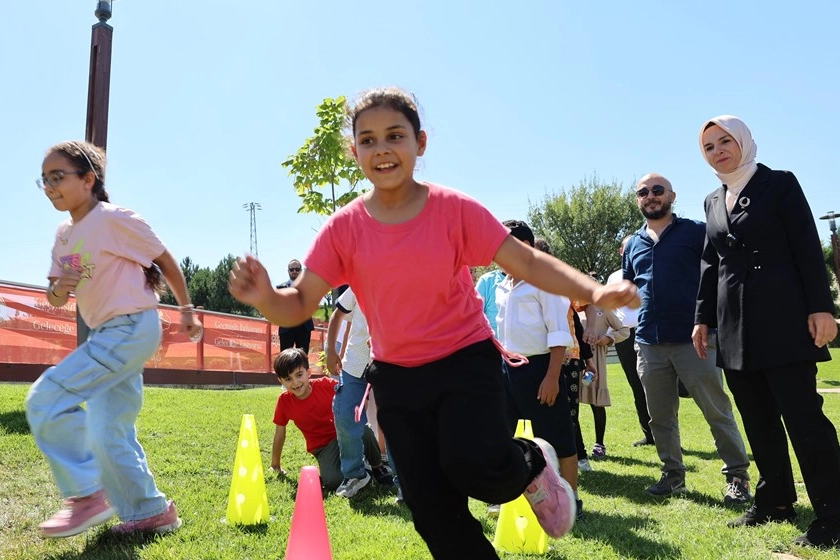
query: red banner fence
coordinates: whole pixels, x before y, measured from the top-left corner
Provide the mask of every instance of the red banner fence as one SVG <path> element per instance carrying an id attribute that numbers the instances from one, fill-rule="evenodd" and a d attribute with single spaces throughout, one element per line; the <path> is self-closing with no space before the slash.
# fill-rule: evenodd
<path id="1" fill-rule="evenodd" d="M 205 329 L 201 342 L 192 343 L 186 334 L 178 332 L 180 314 L 176 307 L 161 304 L 158 308 L 163 334 L 159 349 L 146 364 L 145 382 L 156 384 L 210 384 L 215 385 L 278 384 L 273 369 L 273 359 L 280 351 L 276 327 L 263 319 L 200 310 L 196 312 Z M 46 367 L 55 364 L 76 348 L 76 302 L 72 296 L 65 306 L 56 309 L 46 300 L 45 288 L 0 281 L 0 381 L 34 381 Z M 313 374 L 321 374 L 321 368 L 317 366 L 325 337 L 325 329 L 319 326 L 314 333 L 310 353 Z"/>

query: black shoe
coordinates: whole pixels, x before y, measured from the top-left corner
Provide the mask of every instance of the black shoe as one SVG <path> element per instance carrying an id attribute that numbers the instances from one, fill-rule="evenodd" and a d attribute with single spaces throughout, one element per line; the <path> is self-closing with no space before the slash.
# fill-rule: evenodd
<path id="1" fill-rule="evenodd" d="M 583 517 L 583 503 L 581 499 L 577 499 L 579 500 L 576 500 L 576 521 L 580 521 Z"/>
<path id="2" fill-rule="evenodd" d="M 805 533 L 793 541 L 795 544 L 823 548 L 840 548 L 840 522 L 833 520 L 822 520 L 816 519 Z"/>
<path id="3" fill-rule="evenodd" d="M 760 507 L 756 505 L 752 505 L 741 517 L 727 523 L 728 527 L 754 526 L 772 522 L 792 521 L 796 518 L 796 513 L 792 505 L 788 505 L 783 509 L 779 509 L 775 507 Z"/>
<path id="4" fill-rule="evenodd" d="M 653 439 L 646 436 L 646 437 L 643 438 L 631 444 L 635 447 L 650 445 L 654 445 L 654 443 Z"/>
<path id="5" fill-rule="evenodd" d="M 651 495 L 663 497 L 686 492 L 685 479 L 684 473 L 677 471 L 668 471 L 663 473 L 659 481 L 645 490 Z"/>
<path id="6" fill-rule="evenodd" d="M 381 485 L 393 485 L 393 473 L 390 468 L 383 464 L 378 467 L 371 469 L 371 473 L 374 479 L 377 483 Z"/>

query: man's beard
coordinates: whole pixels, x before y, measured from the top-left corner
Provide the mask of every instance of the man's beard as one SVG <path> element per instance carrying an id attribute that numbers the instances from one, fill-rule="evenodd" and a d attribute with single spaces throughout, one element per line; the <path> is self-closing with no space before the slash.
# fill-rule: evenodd
<path id="1" fill-rule="evenodd" d="M 643 215 L 646 219 L 657 220 L 662 218 L 666 216 L 670 213 L 671 209 L 671 202 L 668 200 L 662 202 L 659 208 L 655 210 L 651 210 L 644 206 L 642 206 L 641 211 Z"/>

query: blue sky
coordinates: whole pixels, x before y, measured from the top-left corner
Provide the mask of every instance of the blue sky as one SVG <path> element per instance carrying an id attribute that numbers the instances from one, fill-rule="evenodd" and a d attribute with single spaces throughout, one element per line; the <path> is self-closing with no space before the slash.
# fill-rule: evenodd
<path id="1" fill-rule="evenodd" d="M 352 96 L 369 87 L 397 84 L 417 94 L 430 144 L 416 177 L 452 186 L 481 200 L 501 219 L 525 218 L 529 206 L 592 175 L 630 185 L 647 172 L 658 171 L 673 181 L 680 215 L 702 219 L 702 200 L 718 183 L 697 147 L 701 123 L 721 113 L 737 114 L 750 126 L 758 147 L 758 161 L 796 173 L 817 217 L 840 206 L 837 174 L 840 84 L 838 67 L 840 3 L 825 1 L 751 1 L 708 3 L 606 0 L 599 2 L 541 1 L 499 4 L 473 1 L 365 2 L 243 2 L 236 0 L 117 0 L 114 4 L 114 41 L 110 104 L 108 188 L 113 202 L 137 211 L 149 221 L 178 260 L 188 255 L 200 265 L 214 267 L 227 254 L 241 255 L 250 248 L 249 214 L 241 205 L 256 201 L 259 255 L 277 282 L 285 279 L 287 261 L 304 255 L 323 219 L 295 213 L 300 204 L 281 162 L 298 149 L 316 126 L 315 108 L 325 97 Z M 3 86 L 0 90 L 0 156 L 4 177 L 0 279 L 44 285 L 56 225 L 67 215 L 58 213 L 34 185 L 45 149 L 60 140 L 84 137 L 91 27 L 96 0 L 6 1 L 0 43 Z M 827 221 L 817 221 L 821 238 L 829 237 Z"/>

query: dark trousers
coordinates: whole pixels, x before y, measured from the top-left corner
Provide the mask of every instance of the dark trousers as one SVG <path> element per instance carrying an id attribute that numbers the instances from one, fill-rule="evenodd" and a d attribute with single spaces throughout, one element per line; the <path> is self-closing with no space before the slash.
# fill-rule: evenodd
<path id="1" fill-rule="evenodd" d="M 415 527 L 435 559 L 474 560 L 499 558 L 479 523 L 471 514 L 468 507 L 468 496 L 494 504 L 509 502 L 519 496 L 530 482 L 546 465 L 534 443 L 512 438 L 513 432 L 507 422 L 507 398 L 501 372 L 501 355 L 490 340 L 468 346 L 443 359 L 425 365 L 408 368 L 373 360 L 365 374 L 373 387 L 378 409 L 378 420 L 386 436 L 390 452 L 399 467 L 399 477 L 405 500 L 412 513 Z"/>
<path id="2" fill-rule="evenodd" d="M 563 387 L 566 383 L 562 374 L 559 379 L 560 391 L 552 406 L 543 405 L 536 399 L 540 385 L 545 377 L 550 359 L 550 354 L 528 356 L 529 363 L 516 367 L 512 367 L 505 363 L 504 370 L 506 385 L 511 394 L 515 408 L 512 412 L 511 421 L 514 428 L 518 419 L 530 419 L 534 436 L 544 439 L 553 446 L 559 458 L 577 456 L 573 424 L 571 416 L 567 389 Z"/>
<path id="3" fill-rule="evenodd" d="M 600 406 L 590 405 L 593 415 L 595 434 L 595 443 L 597 444 L 604 445 L 604 441 L 606 425 L 606 408 Z"/>
<path id="4" fill-rule="evenodd" d="M 631 329 L 631 334 L 627 339 L 615 345 L 616 352 L 625 375 L 633 393 L 634 403 L 639 423 L 646 439 L 651 442 L 654 440 L 649 426 L 650 422 L 645 394 L 637 369 L 637 354 L 634 348 L 635 340 L 635 329 Z"/>
<path id="5" fill-rule="evenodd" d="M 300 326 L 298 327 L 291 328 L 283 332 L 278 332 L 280 343 L 281 351 L 290 348 L 296 347 L 302 349 L 308 355 L 311 342 L 311 330 L 305 326 Z"/>
<path id="6" fill-rule="evenodd" d="M 562 367 L 562 377 L 564 382 L 561 389 L 565 389 L 568 401 L 574 434 L 578 460 L 587 459 L 587 454 L 583 440 L 579 420 L 579 386 L 580 374 L 584 368 L 583 360 L 573 359 Z"/>
<path id="7" fill-rule="evenodd" d="M 785 506 L 794 503 L 797 499 L 788 447 L 788 435 L 795 452 L 811 503 L 817 518 L 840 521 L 840 447 L 835 427 L 822 411 L 823 397 L 816 392 L 816 363 L 805 362 L 754 372 L 725 370 L 726 380 L 742 418 L 744 427 L 761 478 L 755 488 L 755 504 L 762 507 Z"/>

